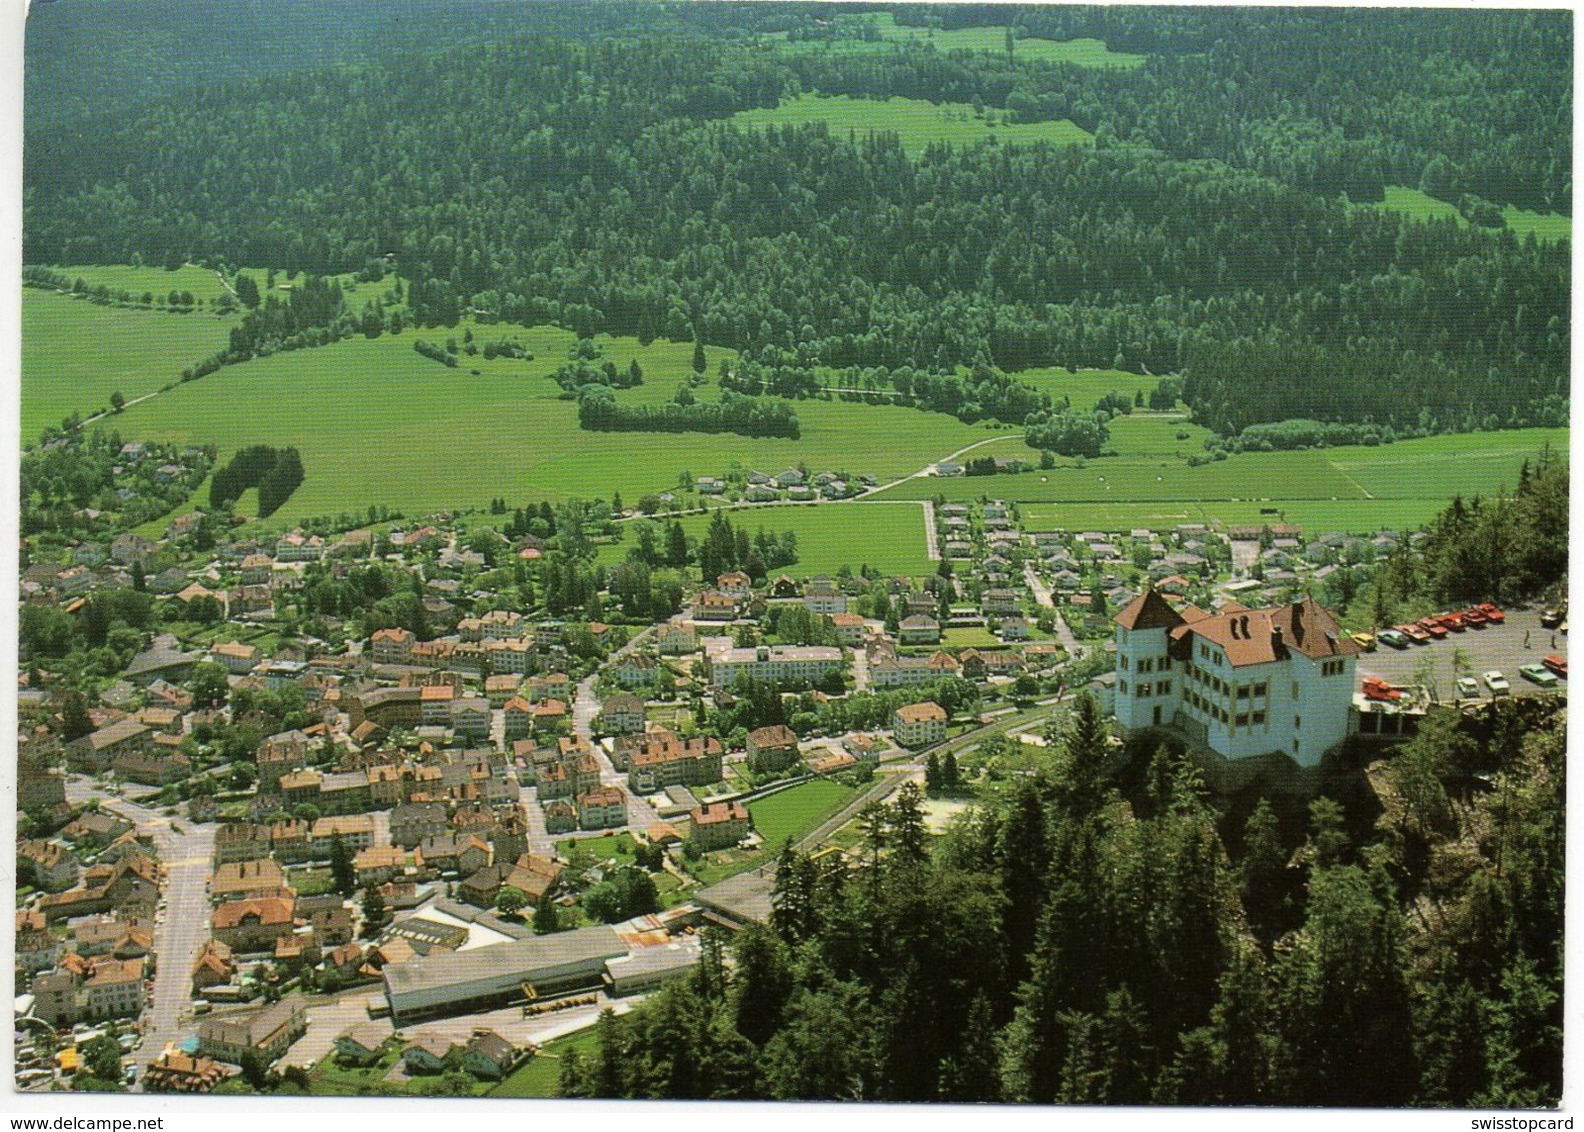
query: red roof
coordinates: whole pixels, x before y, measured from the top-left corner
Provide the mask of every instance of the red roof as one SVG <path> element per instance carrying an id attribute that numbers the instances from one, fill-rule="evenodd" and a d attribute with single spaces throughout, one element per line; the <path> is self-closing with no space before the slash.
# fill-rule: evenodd
<path id="1" fill-rule="evenodd" d="M 1113 620 L 1127 630 L 1174 629 L 1183 624 L 1183 619 L 1165 600 L 1158 592 L 1151 588 L 1129 603 Z"/>

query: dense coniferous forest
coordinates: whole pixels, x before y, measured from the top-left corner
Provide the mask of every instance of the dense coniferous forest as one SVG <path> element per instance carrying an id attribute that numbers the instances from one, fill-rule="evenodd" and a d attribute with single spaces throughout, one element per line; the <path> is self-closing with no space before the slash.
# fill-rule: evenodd
<path id="1" fill-rule="evenodd" d="M 1570 27 L 1562 14 L 1215 11 L 1032 9 L 1018 18 L 1027 35 L 1105 35 L 1150 57 L 1137 71 L 1079 68 L 913 45 L 857 54 L 767 49 L 744 38 L 813 17 L 817 9 L 688 13 L 659 5 L 619 37 L 558 38 L 560 16 L 534 15 L 544 33 L 430 53 L 375 51 L 371 65 L 201 81 L 120 111 L 116 129 L 61 130 L 51 116 L 28 122 L 25 258 L 36 263 L 208 260 L 323 273 L 360 270 L 388 254 L 410 285 L 407 301 L 419 325 L 454 324 L 464 307 L 502 320 L 724 344 L 773 367 L 916 367 L 934 381 L 983 359 L 1005 370 L 1055 364 L 1185 373 L 1184 396 L 1203 422 L 1230 436 L 1246 425 L 1296 417 L 1435 431 L 1558 422 L 1567 414 L 1569 247 L 1354 206 L 1401 182 L 1452 199 L 1569 211 Z M 726 115 L 807 91 L 973 101 L 1020 119 L 1067 116 L 1096 135 L 1092 147 L 936 146 L 910 157 L 892 135 L 837 137 L 820 124 L 752 131 L 721 124 Z M 927 17 L 952 27 L 992 18 L 969 9 L 932 9 Z M 713 26 L 721 33 L 706 54 L 695 45 Z"/>
<path id="2" fill-rule="evenodd" d="M 1058 768 L 1028 779 L 935 842 L 924 832 L 921 799 L 912 787 L 864 814 L 866 865 L 857 872 L 787 850 L 779 858 L 771 923 L 734 936 L 729 966 L 713 940 L 697 973 L 619 1018 L 607 1011 L 592 1052 L 563 1055 L 560 1090 L 568 1096 L 1376 1106 L 1520 1106 L 1552 1103 L 1560 1091 L 1563 772 L 1565 745 L 1560 711 L 1540 701 L 1505 704 L 1476 723 L 1440 716 L 1375 778 L 1347 774 L 1304 812 L 1281 814 L 1268 802 L 1216 809 L 1191 765 L 1165 748 L 1136 743 L 1118 767 L 1096 706 L 1085 698 L 1056 744 Z M 1487 790 L 1472 775 L 1501 765 Z"/>

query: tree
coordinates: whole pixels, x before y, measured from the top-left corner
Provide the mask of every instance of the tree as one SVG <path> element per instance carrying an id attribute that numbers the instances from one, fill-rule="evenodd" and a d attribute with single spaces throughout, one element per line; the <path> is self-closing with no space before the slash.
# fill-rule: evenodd
<path id="1" fill-rule="evenodd" d="M 221 665 L 208 662 L 204 662 L 195 666 L 189 682 L 189 688 L 193 695 L 195 705 L 210 708 L 223 706 L 226 702 L 230 691 L 227 670 Z"/>
<path id="2" fill-rule="evenodd" d="M 530 903 L 527 894 L 520 889 L 510 886 L 503 886 L 497 896 L 495 908 L 504 915 L 510 917 L 517 917 Z"/>
<path id="3" fill-rule="evenodd" d="M 113 411 L 118 414 L 123 411 L 127 400 L 119 389 L 111 393 L 109 401 Z"/>
<path id="4" fill-rule="evenodd" d="M 376 886 L 371 885 L 366 888 L 362 902 L 363 934 L 365 938 L 373 938 L 384 924 L 387 914 L 387 907 L 383 897 Z"/>
<path id="5" fill-rule="evenodd" d="M 330 848 L 330 865 L 335 889 L 344 896 L 352 895 L 357 886 L 356 873 L 351 852 L 338 831 L 332 837 Z"/>
<path id="6" fill-rule="evenodd" d="M 695 373 L 702 374 L 707 371 L 707 360 L 701 338 L 695 333 L 694 348 L 692 359 L 692 368 Z"/>
<path id="7" fill-rule="evenodd" d="M 537 903 L 532 924 L 533 931 L 537 934 L 552 934 L 559 930 L 558 916 L 555 904 L 549 892 L 542 894 Z"/>
<path id="8" fill-rule="evenodd" d="M 62 705 L 62 737 L 69 742 L 89 734 L 95 729 L 88 712 L 88 704 L 83 694 L 76 689 L 69 689 L 64 695 Z"/>
<path id="9" fill-rule="evenodd" d="M 258 284 L 251 276 L 239 273 L 236 278 L 234 286 L 238 301 L 251 310 L 259 306 L 261 299 Z"/>

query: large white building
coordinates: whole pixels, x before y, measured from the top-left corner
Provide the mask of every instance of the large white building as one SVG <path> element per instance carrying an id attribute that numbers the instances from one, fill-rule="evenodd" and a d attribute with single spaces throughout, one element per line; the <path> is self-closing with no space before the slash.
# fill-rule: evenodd
<path id="1" fill-rule="evenodd" d="M 725 647 L 713 648 L 707 653 L 711 668 L 711 685 L 716 688 L 729 688 L 739 675 L 745 675 L 766 683 L 777 684 L 815 682 L 831 668 L 841 669 L 844 660 L 840 647 L 786 645 L 750 647 L 731 647 L 728 643 Z"/>
<path id="2" fill-rule="evenodd" d="M 1178 612 L 1151 588 L 1127 606 L 1116 616 L 1116 665 L 1115 715 L 1124 734 L 1152 727 L 1170 728 L 1230 759 L 1279 752 L 1310 768 L 1346 737 L 1359 649 L 1330 613 L 1308 598 L 1268 609 L 1248 609 L 1232 601 L 1212 615 L 1189 605 Z"/>

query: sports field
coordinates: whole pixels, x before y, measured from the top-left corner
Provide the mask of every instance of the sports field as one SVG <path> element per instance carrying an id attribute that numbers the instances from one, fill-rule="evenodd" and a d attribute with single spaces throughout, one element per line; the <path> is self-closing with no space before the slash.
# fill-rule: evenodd
<path id="1" fill-rule="evenodd" d="M 801 439 L 753 439 L 731 434 L 588 433 L 577 428 L 576 408 L 546 376 L 563 362 L 574 335 L 552 327 L 472 326 L 479 343 L 514 334 L 536 357 L 531 361 L 474 356 L 452 370 L 415 353 L 413 331 L 275 355 L 224 369 L 129 409 L 117 422 L 124 436 L 218 444 L 222 457 L 247 444 L 295 445 L 302 453 L 307 480 L 270 522 L 277 527 L 297 519 L 384 504 L 412 515 L 448 508 L 481 506 L 502 495 L 512 504 L 543 499 L 606 498 L 619 491 L 628 501 L 676 486 L 678 473 L 723 474 L 735 464 L 771 473 L 803 462 L 811 469 L 873 474 L 884 483 L 992 434 L 987 428 L 911 409 L 820 401 L 798 402 Z M 634 339 L 600 338 L 606 356 L 623 368 L 636 356 L 645 372 L 645 385 L 618 394 L 623 401 L 664 402 L 691 373 L 692 344 L 660 341 L 641 348 Z M 417 332 L 432 343 L 464 335 L 460 328 Z M 137 320 L 177 318 L 113 311 L 123 330 Z M 707 348 L 712 379 L 721 349 Z M 701 400 L 719 396 L 711 383 L 698 390 Z M 185 362 L 205 351 L 175 352 Z"/>
<path id="2" fill-rule="evenodd" d="M 1385 202 L 1372 204 L 1368 207 L 1384 208 L 1422 219 L 1453 219 L 1463 226 L 1468 224 L 1454 205 L 1430 196 L 1419 190 L 1400 186 L 1386 186 L 1385 191 Z M 1565 240 L 1571 237 L 1571 218 L 1560 214 L 1527 211 L 1509 205 L 1503 207 L 1502 214 L 1509 229 L 1520 239 L 1532 233 L 1539 240 Z"/>
<path id="3" fill-rule="evenodd" d="M 777 852 L 787 839 L 805 835 L 847 803 L 857 792 L 851 788 L 827 779 L 815 779 L 750 803 L 748 807 L 755 829 L 760 835 L 768 852 Z"/>
<path id="4" fill-rule="evenodd" d="M 85 416 L 108 407 L 110 395 L 118 390 L 129 400 L 179 380 L 182 368 L 225 347 L 236 317 L 223 318 L 200 311 L 184 314 L 158 310 L 132 310 L 96 305 L 88 301 L 33 288 L 23 288 L 21 300 L 21 437 L 31 443 L 46 426 L 57 426 L 73 411 Z M 125 423 L 125 416 L 115 419 L 118 427 Z"/>
<path id="5" fill-rule="evenodd" d="M 1027 144 L 1046 142 L 1057 145 L 1092 143 L 1093 136 L 1068 120 L 1011 125 L 990 123 L 983 117 L 976 117 L 970 105 L 961 103 L 937 103 L 898 97 L 882 100 L 804 94 L 773 107 L 736 112 L 729 121 L 743 126 L 797 125 L 824 120 L 834 134 L 852 131 L 861 136 L 870 132 L 896 132 L 905 150 L 916 155 L 930 144 L 944 142 L 966 147 L 993 136 L 1000 143 Z"/>
<path id="6" fill-rule="evenodd" d="M 772 571 L 798 577 L 826 574 L 834 576 L 844 564 L 856 572 L 865 564 L 889 575 L 921 577 L 934 572 L 935 564 L 928 557 L 923 509 L 918 505 L 905 503 L 841 502 L 811 505 L 767 505 L 730 509 L 727 514 L 733 523 L 753 534 L 762 529 L 778 535 L 791 530 L 797 537 L 799 561 L 792 566 Z M 607 564 L 623 560 L 632 544 L 633 533 L 629 522 L 622 542 L 600 547 L 599 558 Z M 686 532 L 695 539 L 702 536 L 711 517 L 692 514 L 681 519 Z"/>

